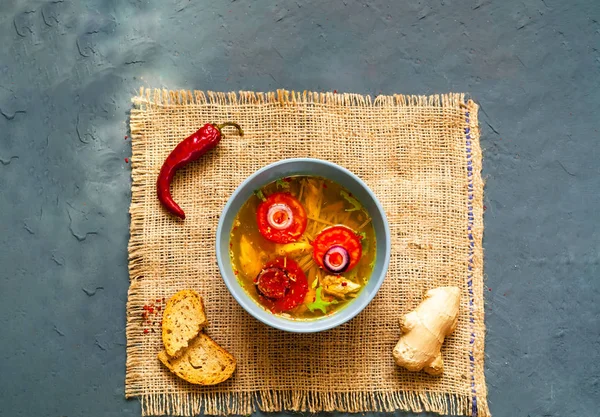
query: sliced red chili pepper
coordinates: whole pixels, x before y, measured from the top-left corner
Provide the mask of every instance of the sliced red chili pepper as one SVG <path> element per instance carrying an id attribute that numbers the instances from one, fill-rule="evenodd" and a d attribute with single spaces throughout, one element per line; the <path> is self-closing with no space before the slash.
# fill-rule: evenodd
<path id="1" fill-rule="evenodd" d="M 356 266 L 362 255 L 362 247 L 360 237 L 351 229 L 342 225 L 328 227 L 324 229 L 318 234 L 313 242 L 313 258 L 322 268 L 332 272 L 336 272 L 326 267 L 324 260 L 326 253 L 333 247 L 340 246 L 346 250 L 349 256 L 349 264 L 343 271 L 347 271 Z"/>
<path id="2" fill-rule="evenodd" d="M 286 270 L 276 267 L 269 267 L 262 270 L 256 278 L 255 283 L 258 292 L 265 297 L 275 300 L 281 299 L 285 296 L 291 285 L 291 281 Z"/>
<path id="3" fill-rule="evenodd" d="M 268 298 L 264 295 L 271 294 L 278 294 L 281 290 L 282 279 L 273 279 L 268 282 L 263 282 L 261 286 L 256 288 L 261 290 L 259 292 L 259 297 L 264 305 L 270 310 L 276 313 L 292 310 L 302 303 L 308 290 L 308 284 L 306 276 L 295 261 L 288 258 L 281 257 L 269 262 L 263 267 L 263 271 L 272 270 L 284 271 L 288 279 L 289 287 L 285 290 L 285 294 L 279 299 Z M 260 273 L 258 279 L 260 283 Z"/>
<path id="4" fill-rule="evenodd" d="M 304 208 L 300 202 L 290 194 L 285 192 L 271 194 L 271 195 L 257 207 L 257 222 L 260 233 L 268 240 L 278 243 L 288 243 L 297 241 L 305 231 L 307 223 L 307 216 Z"/>

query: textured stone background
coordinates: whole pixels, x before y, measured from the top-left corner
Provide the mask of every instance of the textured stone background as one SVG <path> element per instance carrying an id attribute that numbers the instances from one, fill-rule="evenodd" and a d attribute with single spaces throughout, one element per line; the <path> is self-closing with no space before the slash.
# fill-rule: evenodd
<path id="1" fill-rule="evenodd" d="M 278 88 L 347 91 L 367 94 L 394 93 L 424 94 L 466 90 L 480 103 L 487 213 L 485 219 L 487 355 L 486 372 L 493 416 L 597 416 L 600 405 L 600 214 L 599 122 L 600 116 L 600 0 L 365 1 L 346 0 L 284 1 L 95 0 L 65 1 L 0 0 L 0 12 L 0 388 L 0 416 L 139 416 L 139 403 L 123 399 L 125 351 L 124 318 L 128 279 L 126 254 L 130 192 L 128 124 L 131 97 L 140 86 L 228 91 L 241 89 L 267 91 Z"/>

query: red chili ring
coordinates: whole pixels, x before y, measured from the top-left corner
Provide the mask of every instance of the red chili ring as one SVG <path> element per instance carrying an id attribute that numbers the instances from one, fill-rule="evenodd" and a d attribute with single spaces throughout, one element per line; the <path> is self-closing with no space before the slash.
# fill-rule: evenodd
<path id="1" fill-rule="evenodd" d="M 289 279 L 289 287 L 282 298 L 275 300 L 264 296 L 260 293 L 265 290 L 265 287 L 260 291 L 257 291 L 262 304 L 274 312 L 280 312 L 289 311 L 297 307 L 303 302 L 308 290 L 308 284 L 306 276 L 295 261 L 289 258 L 280 257 L 264 265 L 263 270 L 274 269 L 278 269 L 284 271 Z M 271 289 L 266 289 L 267 293 L 272 293 Z"/>
<path id="2" fill-rule="evenodd" d="M 286 270 L 276 267 L 269 267 L 261 270 L 254 282 L 257 290 L 259 294 L 267 298 L 274 300 L 282 299 L 290 288 L 291 286 L 291 281 Z"/>

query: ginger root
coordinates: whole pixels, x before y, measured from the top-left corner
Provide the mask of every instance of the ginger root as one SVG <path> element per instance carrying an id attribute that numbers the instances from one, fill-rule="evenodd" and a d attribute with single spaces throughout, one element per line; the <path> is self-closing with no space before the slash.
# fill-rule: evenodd
<path id="1" fill-rule="evenodd" d="M 456 328 L 458 319 L 460 292 L 459 287 L 440 287 L 427 291 L 424 299 L 415 310 L 405 315 L 401 320 L 401 330 L 403 334 L 392 352 L 396 364 L 414 372 L 422 370 L 431 375 L 441 375 L 443 371 L 443 362 L 440 350 L 446 336 L 450 335 Z"/>

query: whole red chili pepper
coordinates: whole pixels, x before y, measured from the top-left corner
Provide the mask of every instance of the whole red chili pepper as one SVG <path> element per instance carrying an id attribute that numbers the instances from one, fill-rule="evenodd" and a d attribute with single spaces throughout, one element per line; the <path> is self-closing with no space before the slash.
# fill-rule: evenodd
<path id="1" fill-rule="evenodd" d="M 178 144 L 169 155 L 165 161 L 160 171 L 157 182 L 157 194 L 159 199 L 162 204 L 168 211 L 184 220 L 185 218 L 185 213 L 173 199 L 170 190 L 170 184 L 177 170 L 191 162 L 195 161 L 218 144 L 221 139 L 221 129 L 226 126 L 234 126 L 242 137 L 243 131 L 239 125 L 231 122 L 227 122 L 219 125 L 211 124 L 207 124 Z"/>

